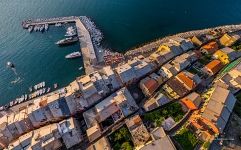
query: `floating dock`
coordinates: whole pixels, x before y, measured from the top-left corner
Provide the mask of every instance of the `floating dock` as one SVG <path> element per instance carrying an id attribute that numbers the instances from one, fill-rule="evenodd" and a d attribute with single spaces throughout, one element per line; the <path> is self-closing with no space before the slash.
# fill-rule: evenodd
<path id="1" fill-rule="evenodd" d="M 98 63 L 98 62 L 96 54 L 99 55 L 98 50 L 95 50 L 92 39 L 90 33 L 87 28 L 81 20 L 81 17 L 87 17 L 83 16 L 78 17 L 76 16 L 72 16 L 68 17 L 60 17 L 56 18 L 40 19 L 31 20 L 31 19 L 23 21 L 22 24 L 22 25 L 24 29 L 28 29 L 28 27 L 33 26 L 46 24 L 53 25 L 59 23 L 75 23 L 77 28 L 77 32 L 80 44 L 80 49 L 82 54 L 85 71 L 86 74 L 88 74 L 96 70 L 95 67 Z"/>

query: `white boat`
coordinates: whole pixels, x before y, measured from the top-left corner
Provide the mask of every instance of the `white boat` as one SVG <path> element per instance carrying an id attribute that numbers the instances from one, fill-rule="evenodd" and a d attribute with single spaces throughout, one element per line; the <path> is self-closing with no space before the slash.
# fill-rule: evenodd
<path id="1" fill-rule="evenodd" d="M 65 56 L 66 59 L 77 58 L 77 57 L 81 57 L 81 53 L 77 51 L 78 52 L 74 52 Z"/>
<path id="2" fill-rule="evenodd" d="M 76 30 L 76 29 L 71 26 L 72 27 L 68 27 L 65 35 L 67 37 L 76 36 L 77 35 Z"/>
<path id="3" fill-rule="evenodd" d="M 38 27 L 36 25 L 34 28 L 34 31 L 38 32 L 36 31 L 38 31 Z"/>
<path id="4" fill-rule="evenodd" d="M 50 92 L 51 88 L 50 87 L 47 89 L 47 93 Z"/>
<path id="5" fill-rule="evenodd" d="M 58 84 L 56 82 L 54 85 L 55 90 L 58 86 Z"/>
<path id="6" fill-rule="evenodd" d="M 45 94 L 46 90 L 46 88 L 43 88 L 42 93 Z"/>
<path id="7" fill-rule="evenodd" d="M 49 26 L 50 25 L 46 24 L 44 26 L 46 32 L 48 30 Z"/>
<path id="8" fill-rule="evenodd" d="M 44 25 L 41 25 L 39 29 L 40 32 L 44 32 Z"/>
<path id="9" fill-rule="evenodd" d="M 78 34 L 74 31 L 72 32 L 66 32 L 65 36 L 68 37 L 76 36 Z"/>
<path id="10" fill-rule="evenodd" d="M 32 90 L 32 87 L 29 87 L 29 91 L 32 92 L 33 88 Z"/>
<path id="11" fill-rule="evenodd" d="M 58 27 L 62 26 L 62 24 L 60 23 L 56 23 L 55 26 Z"/>
<path id="12" fill-rule="evenodd" d="M 78 71 L 79 70 L 82 70 L 83 68 L 84 67 L 79 67 Z"/>
<path id="13" fill-rule="evenodd" d="M 31 33 L 33 30 L 33 26 L 29 26 L 28 31 Z"/>
<path id="14" fill-rule="evenodd" d="M 41 88 L 39 91 L 39 95 L 42 95 L 43 93 Z"/>

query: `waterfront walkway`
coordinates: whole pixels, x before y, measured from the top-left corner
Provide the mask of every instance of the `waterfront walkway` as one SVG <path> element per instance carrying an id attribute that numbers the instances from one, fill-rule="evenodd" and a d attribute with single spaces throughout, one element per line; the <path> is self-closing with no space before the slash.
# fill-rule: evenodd
<path id="1" fill-rule="evenodd" d="M 93 65 L 96 65 L 97 61 L 97 60 L 93 44 L 92 43 L 91 37 L 88 30 L 85 27 L 79 18 L 75 20 L 77 29 L 77 31 L 79 39 L 81 50 L 83 58 L 84 66 L 86 74 L 89 74 L 93 72 L 94 70 Z"/>
<path id="2" fill-rule="evenodd" d="M 84 26 L 85 22 L 82 22 L 80 18 L 85 16 L 78 17 L 74 16 L 69 16 L 71 17 L 62 17 L 45 19 L 27 20 L 22 22 L 22 24 L 23 28 L 27 29 L 29 26 L 33 26 L 38 25 L 48 24 L 67 23 L 74 23 L 76 24 L 78 36 L 80 44 L 80 52 L 81 50 L 84 66 L 86 75 L 87 74 L 89 74 L 96 70 L 95 68 L 97 68 L 100 66 L 96 66 L 98 62 L 98 59 L 96 59 L 102 56 L 102 55 L 95 50 L 91 36 L 89 30 L 88 32 L 88 27 Z M 96 54 L 99 55 L 101 55 L 101 56 L 96 56 Z"/>
<path id="3" fill-rule="evenodd" d="M 241 30 L 241 24 L 237 24 L 239 25 L 227 25 L 210 28 L 198 30 L 196 30 L 180 33 L 174 35 L 163 37 L 165 38 L 156 39 L 156 40 L 149 43 L 144 44 L 137 47 L 129 50 L 125 53 L 125 57 L 128 59 L 132 58 L 139 55 L 148 56 L 152 53 L 162 44 L 166 42 L 168 42 L 168 40 L 174 37 L 191 38 L 189 37 L 198 36 L 204 34 L 206 34 L 213 30 L 221 29 L 225 31 L 226 32 L 231 32 L 229 31 L 236 32 L 240 30 Z"/>

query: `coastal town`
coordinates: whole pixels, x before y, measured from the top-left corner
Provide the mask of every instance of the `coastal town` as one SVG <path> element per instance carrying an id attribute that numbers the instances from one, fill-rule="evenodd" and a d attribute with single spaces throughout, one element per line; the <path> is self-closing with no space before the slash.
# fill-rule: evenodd
<path id="1" fill-rule="evenodd" d="M 61 149 L 116 150 L 160 150 L 221 149 L 225 147 L 241 149 L 241 91 L 241 26 L 220 27 L 202 30 L 198 34 L 194 31 L 163 38 L 122 54 L 100 50 L 99 43 L 101 39 L 94 40 L 93 29 L 85 17 L 67 17 L 62 22 L 70 21 L 76 23 L 79 40 L 84 61 L 84 67 L 86 74 L 78 77 L 67 86 L 0 111 L 0 149 L 13 150 L 33 150 L 37 149 L 50 150 Z M 26 28 L 37 23 L 29 20 L 22 25 Z M 43 24 L 47 24 L 50 20 L 38 20 Z M 54 23 L 59 23 L 58 19 L 53 19 Z"/>

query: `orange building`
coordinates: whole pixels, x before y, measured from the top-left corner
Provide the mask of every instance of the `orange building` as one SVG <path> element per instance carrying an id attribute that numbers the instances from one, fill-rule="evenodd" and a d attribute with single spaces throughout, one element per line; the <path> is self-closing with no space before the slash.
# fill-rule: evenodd
<path id="1" fill-rule="evenodd" d="M 217 60 L 214 60 L 212 61 L 206 65 L 203 69 L 203 71 L 210 75 L 211 76 L 217 73 L 222 69 L 223 65 L 221 61 Z"/>
<path id="2" fill-rule="evenodd" d="M 217 43 L 218 42 L 213 41 L 201 47 L 201 49 L 200 49 L 202 53 L 208 54 L 212 54 L 217 51 L 219 47 Z"/>

